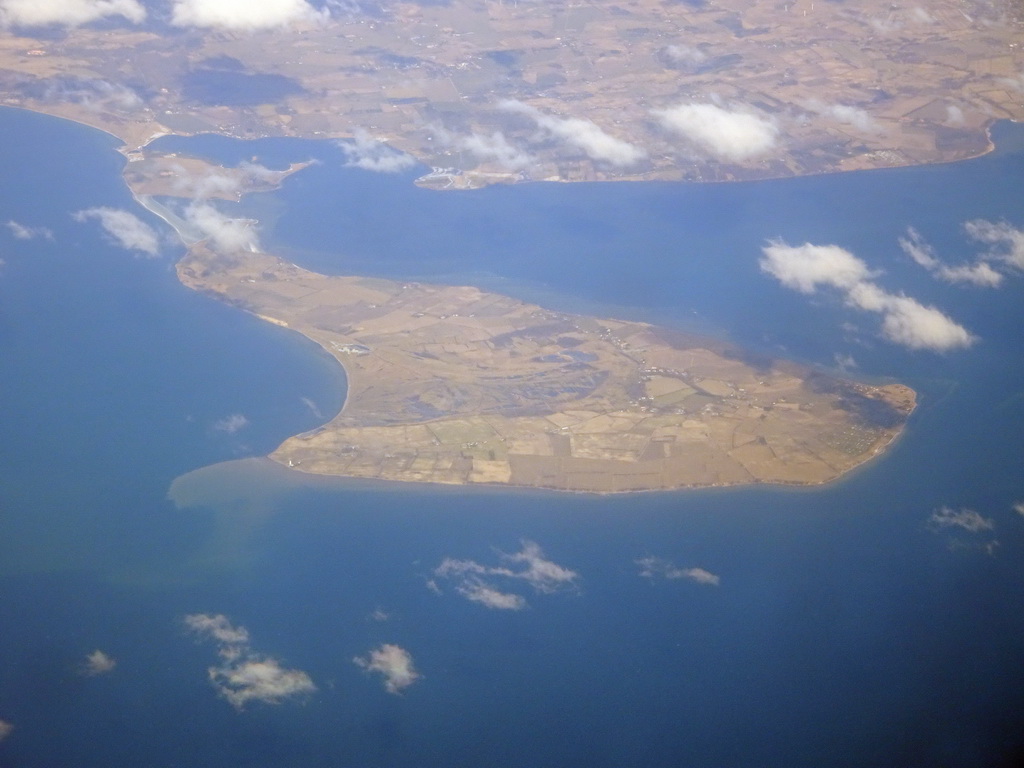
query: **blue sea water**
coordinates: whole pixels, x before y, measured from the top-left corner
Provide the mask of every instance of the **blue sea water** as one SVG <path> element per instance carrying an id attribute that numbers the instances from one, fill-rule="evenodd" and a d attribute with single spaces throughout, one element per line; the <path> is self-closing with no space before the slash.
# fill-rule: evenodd
<path id="1" fill-rule="evenodd" d="M 996 125 L 997 152 L 959 164 L 734 185 L 539 184 L 440 194 L 413 187 L 414 172 L 394 177 L 343 168 L 341 151 L 329 143 L 166 137 L 157 146 L 234 162 L 255 157 L 272 167 L 317 158 L 276 192 L 247 198 L 236 210 L 261 218 L 263 245 L 318 271 L 476 284 L 561 308 L 643 319 L 724 336 L 753 350 L 832 367 L 835 354 L 854 356 L 860 376 L 899 379 L 919 390 L 919 406 L 903 438 L 883 457 L 839 483 L 817 489 L 755 488 L 606 497 L 307 481 L 251 460 L 334 413 L 343 401 L 344 374 L 311 343 L 181 287 L 172 270 L 179 249 L 164 225 L 135 204 L 119 178 L 122 160 L 111 137 L 52 118 L 6 109 L 0 113 L 0 219 L 52 230 L 53 239 L 18 240 L 0 229 L 0 453 L 0 718 L 15 727 L 0 745 L 1 766 L 982 766 L 1010 764 L 1024 746 L 1024 518 L 1011 508 L 1024 499 L 1024 275 L 988 291 L 938 283 L 900 253 L 895 240 L 913 225 L 952 263 L 977 253 L 960 226 L 977 217 L 1024 226 L 1024 129 Z M 876 317 L 787 291 L 758 270 L 759 249 L 770 238 L 842 245 L 880 272 L 877 283 L 939 307 L 981 338 L 972 349 L 940 355 L 906 350 L 879 339 Z M 308 696 L 236 710 L 212 687 L 206 670 L 219 664 L 216 645 L 186 632 L 183 618 L 192 613 L 223 614 L 249 631 L 253 650 L 308 673 L 318 690 Z M 446 556 L 494 565 L 532 540 L 554 561 L 579 573 L 577 589 L 545 594 L 512 584 L 530 603 L 523 611 L 488 610 L 433 574 Z M 70 213 L 97 205 L 130 209 L 168 237 L 161 259 L 136 259 Z M 385 642 L 408 649 L 422 677 L 397 697 L 352 662 Z M 719 575 L 719 585 L 639 577 L 636 559 L 651 556 Z M 942 506 L 973 509 L 993 522 L 991 530 L 935 529 L 928 518 Z M 85 656 L 99 647 L 118 661 L 108 675 L 80 675 Z M 232 434 L 215 426 L 236 413 L 249 423 Z"/>

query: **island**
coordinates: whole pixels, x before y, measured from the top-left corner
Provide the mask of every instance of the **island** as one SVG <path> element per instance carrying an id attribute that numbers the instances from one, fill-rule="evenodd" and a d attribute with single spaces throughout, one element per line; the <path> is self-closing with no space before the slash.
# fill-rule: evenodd
<path id="1" fill-rule="evenodd" d="M 319 275 L 262 252 L 219 253 L 199 241 L 176 266 L 183 284 L 313 340 L 345 368 L 348 395 L 339 413 L 322 427 L 287 439 L 270 455 L 273 460 L 304 473 L 395 481 L 455 484 L 488 484 L 605 493 L 768 483 L 811 485 L 830 482 L 881 453 L 901 431 L 916 402 L 914 390 L 899 384 L 872 385 L 838 378 L 793 363 L 748 355 L 726 344 L 643 323 L 562 313 L 469 286 L 447 286 L 364 277 Z"/>

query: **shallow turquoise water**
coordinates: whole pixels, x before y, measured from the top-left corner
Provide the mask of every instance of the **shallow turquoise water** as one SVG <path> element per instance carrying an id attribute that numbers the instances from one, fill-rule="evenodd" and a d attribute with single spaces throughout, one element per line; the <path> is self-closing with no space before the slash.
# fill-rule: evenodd
<path id="1" fill-rule="evenodd" d="M 762 351 L 831 366 L 834 353 L 854 355 L 864 375 L 897 377 L 921 391 L 921 406 L 892 452 L 839 484 L 816 490 L 748 489 L 599 498 L 542 493 L 295 482 L 287 472 L 243 461 L 179 479 L 185 472 L 267 452 L 286 437 L 320 422 L 303 397 L 327 417 L 341 405 L 344 376 L 311 343 L 183 289 L 172 274 L 173 244 L 160 260 L 136 260 L 69 213 L 99 204 L 125 208 L 162 227 L 130 200 L 111 138 L 58 120 L 10 110 L 1 112 L 0 218 L 52 229 L 54 240 L 3 238 L 0 280 L 0 393 L 0 718 L 16 726 L 0 747 L 2 765 L 379 766 L 446 765 L 738 766 L 993 765 L 1019 748 L 1024 718 L 1023 520 L 1011 507 L 1024 498 L 1024 363 L 1020 341 L 1024 279 L 1012 277 L 995 293 L 938 284 L 899 254 L 895 239 L 913 224 L 952 262 L 971 253 L 959 224 L 978 216 L 1024 226 L 1024 132 L 999 126 L 999 153 L 961 164 L 741 185 L 531 185 L 452 194 L 427 193 L 398 178 L 342 169 L 337 150 L 314 142 L 163 139 L 165 146 L 235 161 L 256 156 L 274 166 L 315 156 L 323 161 L 241 206 L 265 221 L 264 243 L 317 270 L 474 283 L 546 303 L 705 329 Z M 873 321 L 825 299 L 809 301 L 774 284 L 756 268 L 760 246 L 770 237 L 842 244 L 885 273 L 878 282 L 939 306 L 983 339 L 976 347 L 944 356 L 910 352 L 878 340 Z M 222 613 L 249 630 L 253 649 L 307 673 L 319 689 L 310 696 L 235 711 L 206 679 L 217 649 L 184 630 L 185 614 Z M 487 610 L 442 581 L 437 595 L 426 584 L 446 556 L 496 565 L 524 539 L 536 541 L 550 559 L 579 573 L 578 589 L 546 594 L 512 583 L 530 606 L 517 612 Z M 423 677 L 397 697 L 351 662 L 384 642 L 407 648 Z M 720 575 L 720 585 L 640 578 L 634 560 L 650 555 Z M 928 515 L 943 505 L 974 508 L 995 526 L 977 534 L 931 530 Z M 77 667 L 97 647 L 118 660 L 108 675 L 83 678 Z M 213 426 L 231 414 L 245 414 L 249 425 L 230 435 Z"/>

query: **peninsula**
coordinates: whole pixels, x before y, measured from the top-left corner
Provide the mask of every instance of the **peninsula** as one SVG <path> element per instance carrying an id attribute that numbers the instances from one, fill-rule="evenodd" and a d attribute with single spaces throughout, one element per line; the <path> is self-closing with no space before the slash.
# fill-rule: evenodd
<path id="1" fill-rule="evenodd" d="M 279 463 L 306 473 L 387 480 L 458 484 L 498 484 L 600 493 L 767 483 L 808 485 L 829 482 L 880 453 L 899 433 L 916 400 L 914 391 L 899 384 L 875 386 L 834 378 L 791 363 L 752 358 L 723 344 L 642 323 L 565 314 L 479 289 L 312 273 L 264 252 L 217 254 L 201 241 L 176 266 L 182 283 L 312 339 L 344 366 L 348 381 L 347 400 L 336 417 L 316 430 L 289 438 L 270 457 Z"/>

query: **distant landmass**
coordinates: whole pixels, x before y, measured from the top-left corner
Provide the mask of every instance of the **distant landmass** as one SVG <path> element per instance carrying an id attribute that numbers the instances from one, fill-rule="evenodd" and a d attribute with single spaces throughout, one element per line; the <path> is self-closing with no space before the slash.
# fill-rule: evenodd
<path id="1" fill-rule="evenodd" d="M 274 136 L 351 139 L 352 163 L 378 170 L 430 166 L 419 183 L 442 190 L 533 180 L 745 180 L 950 161 L 983 154 L 990 146 L 985 130 L 994 119 L 1024 119 L 1024 49 L 1019 45 L 1024 18 L 1019 0 L 938 0 L 904 7 L 885 0 L 765 3 L 644 0 L 630 3 L 498 2 L 361 3 L 311 4 L 297 0 L 266 9 L 259 3 L 232 4 L 230 12 L 177 16 L 173 29 L 134 2 L 90 4 L 86 20 L 60 11 L 58 5 L 6 7 L 4 19 L 16 29 L 0 49 L 0 98 L 4 103 L 74 119 L 112 132 L 134 150 L 163 134 L 219 133 L 245 139 Z M 375 142 L 386 141 L 394 153 L 382 156 Z"/>

